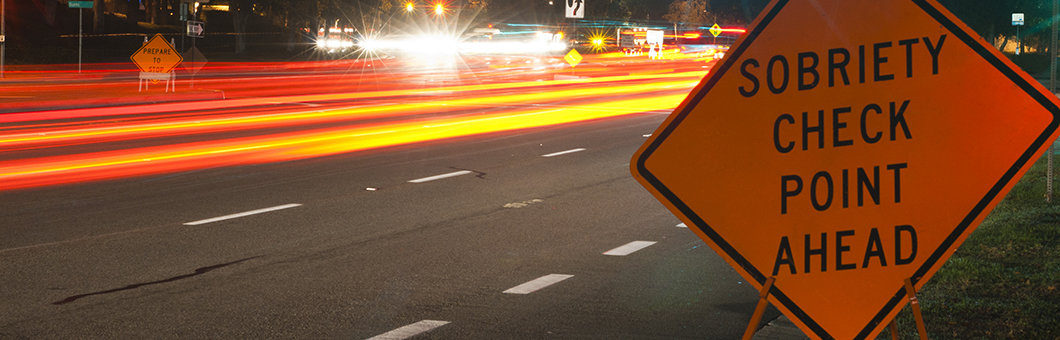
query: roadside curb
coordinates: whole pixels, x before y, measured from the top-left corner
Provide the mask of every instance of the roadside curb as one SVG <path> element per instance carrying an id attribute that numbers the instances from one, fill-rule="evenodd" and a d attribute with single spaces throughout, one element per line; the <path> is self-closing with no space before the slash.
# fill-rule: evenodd
<path id="1" fill-rule="evenodd" d="M 87 98 L 55 100 L 44 102 L 34 102 L 28 101 L 24 102 L 6 103 L 0 110 L 0 114 L 32 113 L 33 112 L 74 109 L 94 108 L 120 106 L 154 104 L 193 101 L 218 100 L 226 99 L 223 91 L 215 90 L 194 90 L 175 93 L 139 95 L 134 96 Z"/>

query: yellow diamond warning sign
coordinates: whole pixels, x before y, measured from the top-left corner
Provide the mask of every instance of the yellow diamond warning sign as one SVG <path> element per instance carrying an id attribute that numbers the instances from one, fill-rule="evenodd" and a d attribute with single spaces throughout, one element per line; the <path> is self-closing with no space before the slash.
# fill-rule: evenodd
<path id="1" fill-rule="evenodd" d="M 183 61 L 182 56 L 174 50 L 173 46 L 164 38 L 159 34 L 157 34 L 138 50 L 130 57 L 142 72 L 159 73 L 167 73 Z"/>
<path id="2" fill-rule="evenodd" d="M 569 53 L 565 55 L 564 59 L 573 67 L 577 66 L 583 58 L 580 54 L 576 49 L 572 49 Z"/>
<path id="3" fill-rule="evenodd" d="M 715 37 L 719 36 L 722 31 L 720 26 L 716 23 L 709 29 L 709 32 Z"/>
<path id="4" fill-rule="evenodd" d="M 907 302 L 904 280 L 909 278 L 919 290 L 978 225 L 1056 137 L 1060 101 L 933 0 L 773 0 L 718 65 L 636 153 L 630 167 L 636 178 L 758 289 L 772 276 L 768 300 L 814 339 L 872 339 Z"/>

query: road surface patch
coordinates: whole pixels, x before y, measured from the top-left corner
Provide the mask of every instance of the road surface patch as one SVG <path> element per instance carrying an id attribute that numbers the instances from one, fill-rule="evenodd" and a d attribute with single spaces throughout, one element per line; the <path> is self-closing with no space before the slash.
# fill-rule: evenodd
<path id="1" fill-rule="evenodd" d="M 520 208 L 528 206 L 531 204 L 537 203 L 544 202 L 544 200 L 538 199 L 531 199 L 533 200 L 528 200 L 521 202 L 509 203 L 504 205 L 503 207 L 506 208 Z"/>

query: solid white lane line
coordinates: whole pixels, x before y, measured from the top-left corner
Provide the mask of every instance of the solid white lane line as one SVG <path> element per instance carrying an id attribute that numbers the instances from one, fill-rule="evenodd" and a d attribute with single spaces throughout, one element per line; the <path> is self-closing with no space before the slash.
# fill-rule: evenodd
<path id="1" fill-rule="evenodd" d="M 556 274 L 550 274 L 545 276 L 544 276 L 504 291 L 503 293 L 514 294 L 528 294 L 551 285 L 570 278 L 574 275 Z"/>
<path id="2" fill-rule="evenodd" d="M 403 340 L 448 324 L 448 321 L 428 320 L 424 320 L 419 322 L 401 327 L 386 333 L 378 335 L 366 340 Z"/>
<path id="3" fill-rule="evenodd" d="M 574 149 L 543 155 L 540 157 L 552 157 L 567 154 L 578 152 L 587 150 L 584 148 L 577 148 L 575 149 Z"/>
<path id="4" fill-rule="evenodd" d="M 604 255 L 621 256 L 625 256 L 642 249 L 652 245 L 657 242 L 651 241 L 635 241 L 619 247 L 608 251 L 603 253 Z"/>
<path id="5" fill-rule="evenodd" d="M 683 228 L 687 228 L 687 225 L 685 223 L 681 223 L 676 226 L 676 227 Z"/>
<path id="6" fill-rule="evenodd" d="M 237 218 L 257 214 L 279 210 L 291 208 L 300 206 L 303 204 L 287 204 L 284 205 L 268 208 L 261 209 L 240 213 L 218 217 L 207 219 L 191 222 L 184 223 L 184 225 L 194 226 L 225 220 Z"/>
<path id="7" fill-rule="evenodd" d="M 466 170 L 465 170 L 444 174 L 428 177 L 417 179 L 407 181 L 413 183 L 421 183 L 441 179 L 458 176 L 472 173 L 472 171 Z"/>

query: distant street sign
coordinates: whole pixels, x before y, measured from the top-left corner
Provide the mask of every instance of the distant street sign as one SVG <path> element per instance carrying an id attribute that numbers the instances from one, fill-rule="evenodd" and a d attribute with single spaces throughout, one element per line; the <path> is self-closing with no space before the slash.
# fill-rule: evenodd
<path id="1" fill-rule="evenodd" d="M 709 30 L 710 33 L 715 37 L 719 36 L 722 32 L 721 28 L 716 22 Z"/>
<path id="2" fill-rule="evenodd" d="M 185 52 L 182 57 L 186 61 L 182 62 L 182 67 L 186 69 L 193 75 L 197 74 L 199 71 L 208 61 L 201 53 L 197 48 L 193 47 L 186 52 Z"/>
<path id="3" fill-rule="evenodd" d="M 70 8 L 74 8 L 89 9 L 93 8 L 93 1 L 69 1 L 68 3 L 68 7 Z"/>
<path id="4" fill-rule="evenodd" d="M 650 46 L 649 53 L 649 58 L 654 60 L 655 59 L 661 59 L 662 55 L 664 38 L 664 32 L 661 30 L 647 30 L 646 33 L 646 43 Z"/>
<path id="5" fill-rule="evenodd" d="M 205 27 L 204 29 L 205 24 L 203 22 L 195 21 L 187 21 L 186 32 L 187 36 L 191 37 L 200 38 L 204 38 Z"/>
<path id="6" fill-rule="evenodd" d="M 633 34 L 620 34 L 619 43 L 620 41 L 620 47 L 623 48 L 631 48 L 636 47 L 635 43 L 634 36 Z"/>
<path id="7" fill-rule="evenodd" d="M 1015 26 L 1020 26 L 1024 25 L 1024 13 L 1013 13 L 1012 16 L 1012 25 Z"/>
<path id="8" fill-rule="evenodd" d="M 573 67 L 574 67 L 580 63 L 580 62 L 583 58 L 580 54 L 576 49 L 572 49 L 569 53 L 565 55 L 564 60 L 565 60 Z"/>
<path id="9" fill-rule="evenodd" d="M 584 0 L 565 0 L 566 7 L 565 8 L 565 18 L 584 18 Z"/>
<path id="10" fill-rule="evenodd" d="M 163 37 L 159 34 L 157 34 L 130 57 L 142 72 L 157 73 L 167 73 L 183 61 L 181 55 L 175 51 L 171 44 Z"/>
<path id="11" fill-rule="evenodd" d="M 630 161 L 634 177 L 758 290 L 773 277 L 768 299 L 810 337 L 818 339 L 874 339 L 908 302 L 904 280 L 909 279 L 919 291 L 1056 138 L 1060 115 L 1060 100 L 934 0 L 849 0 L 830 2 L 825 7 L 817 0 L 773 0 L 715 68 L 666 119 Z"/>

